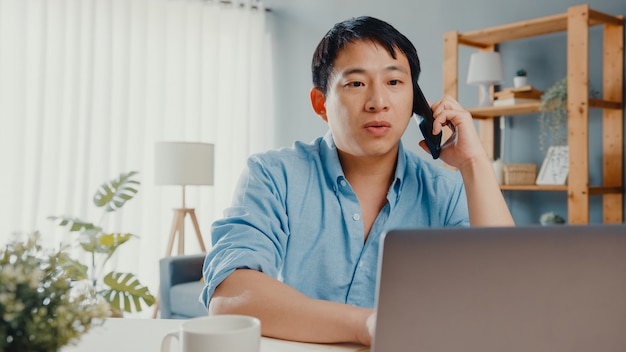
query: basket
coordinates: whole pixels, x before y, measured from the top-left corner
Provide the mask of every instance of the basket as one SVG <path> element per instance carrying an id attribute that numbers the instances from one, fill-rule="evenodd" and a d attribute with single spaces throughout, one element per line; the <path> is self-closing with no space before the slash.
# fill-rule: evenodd
<path id="1" fill-rule="evenodd" d="M 504 185 L 534 185 L 535 183 L 537 171 L 537 164 L 526 163 L 528 164 L 505 164 L 503 168 L 504 176 Z"/>

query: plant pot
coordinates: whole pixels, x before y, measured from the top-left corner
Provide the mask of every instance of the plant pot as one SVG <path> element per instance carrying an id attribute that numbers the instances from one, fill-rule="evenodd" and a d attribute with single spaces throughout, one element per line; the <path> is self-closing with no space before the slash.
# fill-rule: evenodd
<path id="1" fill-rule="evenodd" d="M 528 84 L 527 76 L 515 76 L 514 79 L 514 87 L 517 88 L 524 86 Z"/>

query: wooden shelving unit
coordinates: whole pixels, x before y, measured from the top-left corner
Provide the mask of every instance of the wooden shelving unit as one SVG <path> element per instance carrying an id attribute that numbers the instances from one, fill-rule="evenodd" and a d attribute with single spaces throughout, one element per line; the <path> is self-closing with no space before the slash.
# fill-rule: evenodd
<path id="1" fill-rule="evenodd" d="M 623 125 L 624 115 L 623 93 L 624 68 L 624 19 L 622 15 L 614 16 L 590 9 L 588 4 L 571 6 L 565 13 L 463 33 L 452 31 L 444 34 L 444 93 L 458 99 L 458 47 L 462 45 L 492 52 L 499 43 L 559 32 L 567 32 L 568 138 L 570 157 L 568 181 L 567 186 L 502 186 L 502 190 L 525 191 L 566 191 L 568 195 L 568 222 L 574 224 L 584 224 L 589 222 L 589 196 L 596 195 L 603 197 L 603 222 L 608 223 L 623 223 L 623 172 L 624 150 Z M 539 103 L 529 103 L 514 106 L 474 108 L 468 109 L 477 120 L 482 143 L 489 155 L 493 158 L 494 130 L 492 119 L 501 116 L 539 113 Z M 602 143 L 603 184 L 599 186 L 589 186 L 589 107 L 602 109 L 603 138 Z M 601 99 L 590 99 L 588 87 L 589 75 L 589 28 L 593 26 L 603 26 L 603 82 Z"/>

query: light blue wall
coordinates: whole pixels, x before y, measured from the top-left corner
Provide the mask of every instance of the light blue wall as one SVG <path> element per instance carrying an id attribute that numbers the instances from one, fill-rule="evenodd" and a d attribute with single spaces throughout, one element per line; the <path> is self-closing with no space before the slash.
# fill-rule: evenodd
<path id="1" fill-rule="evenodd" d="M 276 80 L 277 146 L 290 145 L 296 140 L 309 141 L 326 132 L 326 126 L 312 111 L 308 97 L 311 86 L 310 69 L 311 54 L 321 38 L 336 22 L 361 15 L 371 15 L 388 21 L 411 39 L 417 48 L 422 64 L 420 83 L 427 97 L 433 100 L 442 95 L 443 34 L 452 30 L 463 32 L 565 12 L 568 7 L 582 2 L 571 0 L 528 0 L 524 1 L 498 0 L 439 0 L 435 1 L 391 0 L 381 1 L 365 0 L 263 0 L 271 10 L 268 24 L 273 36 Z M 551 35 L 505 43 L 500 47 L 507 81 L 503 85 L 507 87 L 512 85 L 512 75 L 518 67 L 525 67 L 529 72 L 529 79 L 535 87 L 545 90 L 553 83 L 566 75 L 566 54 L 565 33 Z M 507 117 L 504 162 L 532 162 L 540 164 L 543 158 L 538 146 L 536 117 L 528 116 Z M 504 192 L 518 224 L 537 223 L 540 215 L 548 211 L 555 211 L 563 216 L 567 215 L 565 192 Z M 591 184 L 599 184 L 602 176 L 599 142 L 601 130 L 597 111 L 592 110 L 590 135 L 591 153 Z M 470 49 L 461 47 L 460 58 L 459 101 L 465 106 L 474 106 L 477 99 L 477 89 L 463 84 Z M 591 56 L 591 85 L 600 89 L 602 72 L 598 53 L 601 49 L 601 28 L 594 28 L 591 32 L 592 47 Z M 588 2 L 593 9 L 612 14 L 626 14 L 626 0 L 593 0 Z M 417 129 L 410 127 L 402 140 L 414 151 L 419 138 Z M 601 222 L 601 202 L 599 197 L 592 197 L 591 222 Z"/>

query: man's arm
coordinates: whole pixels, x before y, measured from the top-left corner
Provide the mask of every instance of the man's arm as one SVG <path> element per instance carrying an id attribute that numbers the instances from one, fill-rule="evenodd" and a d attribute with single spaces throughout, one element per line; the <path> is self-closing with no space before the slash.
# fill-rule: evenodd
<path id="1" fill-rule="evenodd" d="M 446 97 L 432 105 L 435 122 L 433 132 L 435 134 L 439 133 L 444 125 L 449 121 L 456 127 L 458 136 L 456 142 L 445 146 L 441 153 L 441 159 L 447 163 L 459 169 L 463 178 L 466 191 L 470 221 L 471 226 L 514 226 L 515 224 L 498 184 L 493 167 L 481 144 L 470 113 L 461 107 L 457 101 L 447 95 Z M 422 148 L 427 149 L 423 140 L 420 144 Z"/>
<path id="2" fill-rule="evenodd" d="M 254 316 L 260 318 L 262 325 L 262 334 L 269 337 L 306 342 L 323 343 L 346 342 L 351 341 L 370 346 L 370 332 L 368 331 L 367 320 L 374 313 L 372 309 L 362 308 L 334 302 L 312 299 L 307 297 L 296 290 L 263 273 L 254 270 L 238 269 L 231 274 L 216 288 L 209 305 L 209 314 L 241 314 Z"/>
<path id="3" fill-rule="evenodd" d="M 496 178 L 492 164 L 487 157 L 479 158 L 465 165 L 463 169 L 460 169 L 464 182 L 467 197 L 470 222 L 471 226 L 514 226 L 515 224 L 501 191 Z"/>

